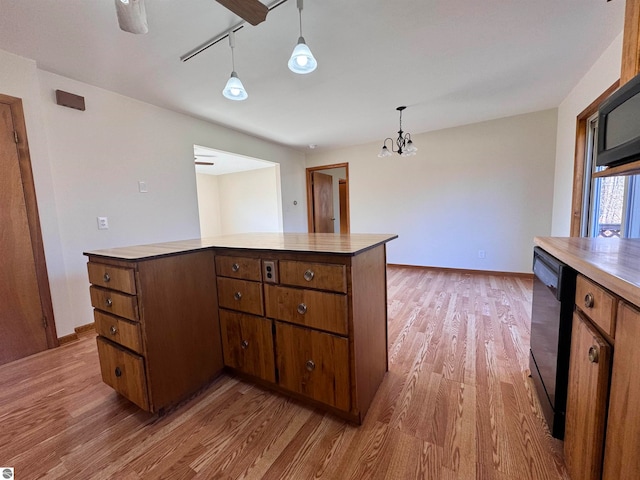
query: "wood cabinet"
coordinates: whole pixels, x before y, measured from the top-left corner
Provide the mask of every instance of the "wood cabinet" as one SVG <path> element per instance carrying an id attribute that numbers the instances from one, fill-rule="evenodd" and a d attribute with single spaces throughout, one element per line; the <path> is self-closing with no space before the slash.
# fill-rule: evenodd
<path id="1" fill-rule="evenodd" d="M 225 365 L 235 371 L 255 377 L 273 388 L 324 407 L 356 423 L 361 422 L 387 369 L 386 262 L 385 246 L 383 244 L 354 255 L 319 254 L 308 252 L 265 252 L 258 249 L 246 250 L 216 250 L 216 269 Z"/>
<path id="2" fill-rule="evenodd" d="M 89 254 L 88 273 L 91 284 L 90 293 L 98 336 L 97 341 L 102 377 L 105 383 L 143 409 L 152 412 L 159 412 L 189 397 L 208 383 L 222 371 L 223 365 L 220 331 L 217 319 L 217 309 L 214 256 L 212 251 L 198 251 L 185 254 L 130 261 Z"/>
<path id="3" fill-rule="evenodd" d="M 572 478 L 584 480 L 597 480 L 601 478 L 610 380 L 612 349 L 611 343 L 615 332 L 615 321 L 618 299 L 613 294 L 583 275 L 578 275 L 576 282 L 575 304 L 576 308 L 573 318 L 567 399 L 564 451 L 567 466 Z"/>
<path id="4" fill-rule="evenodd" d="M 615 352 L 614 356 L 605 450 L 603 478 L 607 480 L 636 480 L 640 472 L 640 382 L 637 376 L 640 365 L 640 348 L 638 342 L 640 338 L 640 310 L 622 301 L 618 313 Z"/>
<path id="5" fill-rule="evenodd" d="M 568 392 L 567 397 L 564 449 L 567 467 L 573 479 L 590 480 L 598 480 L 601 474 L 609 380 L 611 353 L 611 347 L 607 342 L 580 313 L 575 312 L 573 318 Z"/>
<path id="6" fill-rule="evenodd" d="M 205 386 L 225 368 L 250 380 L 334 413 L 355 423 L 361 423 L 387 370 L 387 324 L 386 245 L 395 235 L 245 234 L 88 252 L 88 270 L 103 381 L 145 410 L 158 412 L 181 401 Z"/>

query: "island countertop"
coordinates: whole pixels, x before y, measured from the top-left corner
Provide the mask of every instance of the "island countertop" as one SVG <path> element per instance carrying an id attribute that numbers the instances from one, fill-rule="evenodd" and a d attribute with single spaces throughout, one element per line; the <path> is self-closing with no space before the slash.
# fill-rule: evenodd
<path id="1" fill-rule="evenodd" d="M 221 235 L 196 239 L 97 250 L 84 252 L 85 255 L 97 256 L 127 260 L 139 260 L 200 250 L 214 248 L 245 249 L 271 251 L 287 251 L 338 254 L 351 256 L 397 238 L 396 234 L 334 234 L 312 233 L 250 233 L 246 234 Z"/>
<path id="2" fill-rule="evenodd" d="M 640 307 L 640 239 L 596 238 L 570 237 L 536 237 L 533 242 L 552 255 L 586 276 L 635 305 Z"/>

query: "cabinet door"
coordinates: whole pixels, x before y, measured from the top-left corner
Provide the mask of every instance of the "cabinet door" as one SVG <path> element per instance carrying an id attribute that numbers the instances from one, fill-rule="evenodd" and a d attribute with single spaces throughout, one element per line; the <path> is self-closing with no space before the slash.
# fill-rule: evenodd
<path id="1" fill-rule="evenodd" d="M 330 334 L 282 323 L 276 321 L 276 356 L 279 373 L 279 384 L 284 388 L 345 411 L 350 410 L 350 395 L 348 339 Z"/>
<path id="2" fill-rule="evenodd" d="M 275 366 L 272 327 L 272 321 L 259 317 L 222 310 L 220 310 L 220 317 L 224 359 L 225 365 L 271 382 L 275 384 Z"/>
<path id="3" fill-rule="evenodd" d="M 616 480 L 637 479 L 640 471 L 640 382 L 637 377 L 640 366 L 640 349 L 637 341 L 640 337 L 640 312 L 624 303 L 621 302 L 617 319 L 615 354 L 613 362 L 613 368 L 605 453 L 603 478 L 607 480 Z"/>
<path id="4" fill-rule="evenodd" d="M 611 358 L 611 347 L 597 332 L 591 324 L 578 313 L 574 313 L 573 321 L 569 373 L 564 450 L 567 467 L 572 479 L 589 480 L 600 479 L 604 441 L 604 432 Z"/>

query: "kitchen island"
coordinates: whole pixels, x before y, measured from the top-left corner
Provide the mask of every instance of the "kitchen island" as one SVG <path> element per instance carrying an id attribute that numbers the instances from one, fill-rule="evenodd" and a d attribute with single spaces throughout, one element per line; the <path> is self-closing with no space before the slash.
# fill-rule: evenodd
<path id="1" fill-rule="evenodd" d="M 387 370 L 386 249 L 386 243 L 398 236 L 382 234 L 354 234 L 348 235 L 271 233 L 230 235 L 85 252 L 89 259 L 88 271 L 103 381 L 141 408 L 151 412 L 162 412 L 201 390 L 225 370 L 266 387 L 327 410 L 356 423 L 361 423 Z"/>
<path id="2" fill-rule="evenodd" d="M 640 469 L 640 456 L 637 449 L 640 444 L 640 385 L 637 376 L 640 360 L 640 239 L 536 237 L 534 243 L 578 272 L 572 329 L 564 449 L 566 463 L 572 478 L 583 480 L 615 480 L 636 478 Z"/>

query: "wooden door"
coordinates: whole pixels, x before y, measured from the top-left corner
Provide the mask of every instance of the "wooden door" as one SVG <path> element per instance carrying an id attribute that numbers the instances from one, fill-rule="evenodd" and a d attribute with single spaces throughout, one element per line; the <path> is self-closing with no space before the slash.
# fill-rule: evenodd
<path id="1" fill-rule="evenodd" d="M 12 97 L 0 95 L 0 203 L 0 253 L 0 359 L 0 365 L 57 345 L 50 295 L 43 250 L 25 129 L 21 101 Z"/>
<path id="2" fill-rule="evenodd" d="M 599 480 L 601 474 L 604 443 L 604 436 L 611 356 L 611 347 L 587 320 L 583 319 L 578 313 L 574 313 L 572 331 L 568 389 L 566 411 L 566 424 L 564 444 L 565 460 L 572 479 Z"/>
<path id="3" fill-rule="evenodd" d="M 340 234 L 349 234 L 347 199 L 347 185 L 346 180 L 340 178 L 339 183 L 339 200 L 340 222 Z"/>
<path id="4" fill-rule="evenodd" d="M 640 456 L 638 451 L 640 443 L 640 383 L 637 376 L 640 363 L 640 351 L 637 341 L 640 336 L 640 312 L 622 301 L 619 308 L 616 327 L 615 348 L 607 429 L 603 480 L 627 480 L 637 479 L 640 471 Z"/>
<path id="5" fill-rule="evenodd" d="M 312 176 L 313 188 L 313 203 L 314 229 L 316 233 L 334 233 L 334 219 L 333 184 L 333 176 L 317 172 L 313 172 Z"/>

